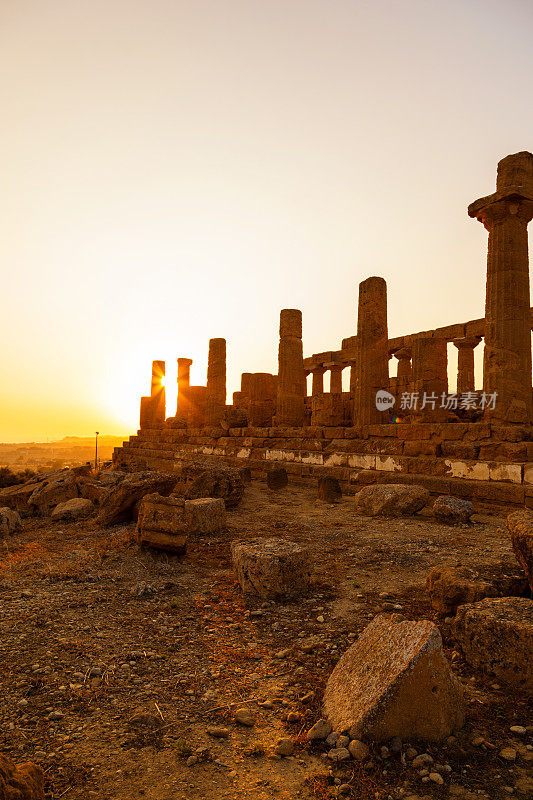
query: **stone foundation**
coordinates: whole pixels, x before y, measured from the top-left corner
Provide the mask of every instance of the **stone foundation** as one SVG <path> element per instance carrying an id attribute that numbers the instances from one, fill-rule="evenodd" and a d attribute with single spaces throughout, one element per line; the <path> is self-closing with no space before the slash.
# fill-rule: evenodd
<path id="1" fill-rule="evenodd" d="M 233 466 L 250 468 L 253 478 L 263 478 L 271 466 L 284 466 L 292 483 L 316 487 L 318 478 L 327 475 L 337 478 L 344 493 L 355 494 L 362 486 L 372 483 L 413 483 L 425 486 L 433 495 L 448 494 L 484 503 L 533 507 L 533 430 L 531 426 L 504 425 L 492 423 L 409 423 L 371 425 L 363 427 L 235 428 L 225 431 L 220 428 L 175 429 L 170 421 L 165 424 L 140 431 L 113 454 L 114 466 L 129 469 L 155 469 L 166 472 L 179 471 L 184 464 L 200 457 L 223 461 Z"/>

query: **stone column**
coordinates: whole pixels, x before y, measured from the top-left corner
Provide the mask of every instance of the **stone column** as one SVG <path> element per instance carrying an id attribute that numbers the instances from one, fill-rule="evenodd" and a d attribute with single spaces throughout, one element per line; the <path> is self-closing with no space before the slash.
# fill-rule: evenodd
<path id="1" fill-rule="evenodd" d="M 139 426 L 141 430 L 151 427 L 152 423 L 152 398 L 148 396 L 142 396 L 140 402 L 140 422 Z"/>
<path id="2" fill-rule="evenodd" d="M 188 358 L 177 358 L 177 380 L 178 390 L 176 414 L 176 418 L 182 420 L 186 420 L 187 416 L 188 394 L 190 386 L 190 367 L 194 361 Z"/>
<path id="3" fill-rule="evenodd" d="M 412 340 L 412 378 L 413 392 L 418 395 L 417 407 L 413 410 L 427 414 L 428 419 L 438 421 L 443 415 L 445 411 L 441 408 L 442 400 L 442 394 L 448 394 L 447 357 L 447 340 L 429 337 L 423 337 Z M 424 394 L 426 398 L 426 403 L 424 409 Z"/>
<path id="4" fill-rule="evenodd" d="M 339 364 L 334 364 L 329 366 L 330 372 L 330 393 L 335 394 L 342 393 L 342 372 L 345 365 Z"/>
<path id="5" fill-rule="evenodd" d="M 249 421 L 249 425 L 253 427 L 267 427 L 271 426 L 276 404 L 275 399 L 276 398 L 274 375 L 267 373 L 256 373 L 251 375 L 250 386 Z"/>
<path id="6" fill-rule="evenodd" d="M 357 363 L 356 360 L 349 360 L 350 374 L 350 393 L 353 397 L 355 393 L 355 389 L 357 382 L 357 371 L 356 367 Z"/>
<path id="7" fill-rule="evenodd" d="M 404 347 L 394 353 L 394 357 L 398 360 L 396 390 L 399 395 L 405 392 L 409 392 L 411 389 L 412 373 L 412 366 L 411 362 L 412 354 L 412 350 L 408 347 Z M 397 398 L 397 403 L 399 402 L 399 398 Z"/>
<path id="8" fill-rule="evenodd" d="M 323 378 L 325 371 L 325 367 L 319 366 L 320 367 L 315 367 L 311 370 L 312 376 L 312 396 L 319 396 L 324 394 L 324 383 Z"/>
<path id="9" fill-rule="evenodd" d="M 206 418 L 207 425 L 217 426 L 224 417 L 226 401 L 226 340 L 223 338 L 214 338 L 209 341 L 208 365 L 207 374 Z"/>
<path id="10" fill-rule="evenodd" d="M 241 386 L 240 390 L 243 395 L 249 399 L 250 397 L 251 389 L 252 373 L 241 373 Z"/>
<path id="11" fill-rule="evenodd" d="M 457 393 L 470 392 L 475 391 L 474 349 L 481 342 L 481 337 L 470 337 L 453 340 L 453 343 L 458 350 L 457 392 Z"/>
<path id="12" fill-rule="evenodd" d="M 306 395 L 306 384 L 303 360 L 302 325 L 302 311 L 295 309 L 283 309 L 280 314 L 280 335 L 278 355 L 279 370 L 278 371 L 278 379 L 276 425 L 286 427 L 298 427 L 304 425 L 304 399 Z"/>
<path id="13" fill-rule="evenodd" d="M 207 391 L 205 386 L 189 386 L 189 400 L 187 412 L 187 426 L 190 428 L 200 428 L 204 426 L 206 422 L 205 412 L 206 408 L 206 401 Z"/>
<path id="14" fill-rule="evenodd" d="M 358 324 L 356 346 L 356 381 L 354 397 L 354 423 L 359 426 L 388 421 L 388 413 L 378 411 L 375 400 L 378 390 L 388 390 L 389 382 L 388 365 L 387 292 L 386 281 L 380 277 L 370 277 L 359 284 Z"/>
<path id="15" fill-rule="evenodd" d="M 488 247 L 485 315 L 484 390 L 489 395 L 497 393 L 494 409 L 486 412 L 487 417 L 515 422 L 527 423 L 532 420 L 532 383 L 529 269 L 527 225 L 533 217 L 533 154 L 524 151 L 508 156 L 498 163 L 496 192 L 471 204 L 468 209 L 469 216 L 477 218 L 489 232 Z"/>
<path id="16" fill-rule="evenodd" d="M 151 414 L 153 423 L 157 424 L 161 424 L 165 422 L 166 414 L 166 397 L 164 384 L 165 370 L 165 361 L 159 360 L 154 360 L 152 364 L 151 393 L 151 402 L 152 410 Z"/>

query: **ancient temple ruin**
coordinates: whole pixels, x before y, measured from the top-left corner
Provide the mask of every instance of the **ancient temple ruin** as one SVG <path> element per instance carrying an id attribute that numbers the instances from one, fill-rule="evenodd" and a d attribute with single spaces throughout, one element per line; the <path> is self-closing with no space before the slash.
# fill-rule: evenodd
<path id="1" fill-rule="evenodd" d="M 226 340 L 210 339 L 207 386 L 190 386 L 190 358 L 178 358 L 178 398 L 175 416 L 165 416 L 164 362 L 153 361 L 151 395 L 141 398 L 140 431 L 114 453 L 114 463 L 129 468 L 178 469 L 184 462 L 204 456 L 248 467 L 258 476 L 275 463 L 284 466 L 294 482 L 308 483 L 326 474 L 336 477 L 348 493 L 374 482 L 415 483 L 435 492 L 499 503 L 533 506 L 533 402 L 531 348 L 532 311 L 530 302 L 527 226 L 533 215 L 533 154 L 522 152 L 505 157 L 498 165 L 496 192 L 471 203 L 467 212 L 488 230 L 488 247 L 485 318 L 388 339 L 387 320 L 387 288 L 383 277 L 369 277 L 359 285 L 357 333 L 343 340 L 340 348 L 303 357 L 302 314 L 298 309 L 283 309 L 280 314 L 278 374 L 245 372 L 229 406 L 226 397 Z M 448 343 L 458 349 L 457 392 L 448 393 Z M 475 390 L 474 349 L 484 341 L 483 385 Z M 342 373 L 350 370 L 349 391 L 343 391 Z M 397 376 L 389 377 L 389 360 L 397 360 Z M 330 391 L 324 391 L 324 373 L 330 372 Z M 306 392 L 308 375 L 312 375 L 311 396 Z"/>

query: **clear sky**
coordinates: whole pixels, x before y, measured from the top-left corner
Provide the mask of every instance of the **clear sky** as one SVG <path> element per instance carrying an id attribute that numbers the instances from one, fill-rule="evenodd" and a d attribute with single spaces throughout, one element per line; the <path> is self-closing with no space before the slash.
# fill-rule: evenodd
<path id="1" fill-rule="evenodd" d="M 0 441 L 54 438 L 68 434 L 129 433 L 137 428 L 139 395 L 149 392 L 151 359 L 164 358 L 171 373 L 178 356 L 193 357 L 192 382 L 205 383 L 208 338 L 225 336 L 228 343 L 228 400 L 243 371 L 276 371 L 278 318 L 281 307 L 302 308 L 305 354 L 340 347 L 341 338 L 355 333 L 357 283 L 372 273 L 388 280 L 390 337 L 483 316 L 487 232 L 466 214 L 467 203 L 494 190 L 497 160 L 509 153 L 533 148 L 533 3 L 529 0 L 52 0 L 3 0 L 0 11 L 0 173 L 1 345 Z"/>

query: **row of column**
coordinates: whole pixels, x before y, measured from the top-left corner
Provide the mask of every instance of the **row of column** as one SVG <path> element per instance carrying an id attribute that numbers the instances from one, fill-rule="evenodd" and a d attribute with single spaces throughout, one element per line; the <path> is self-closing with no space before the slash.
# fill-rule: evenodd
<path id="1" fill-rule="evenodd" d="M 489 233 L 485 312 L 484 391 L 498 398 L 489 416 L 511 422 L 531 422 L 533 410 L 529 270 L 527 226 L 533 215 L 533 153 L 522 152 L 507 157 L 498 163 L 496 192 L 471 204 L 467 213 L 481 221 Z M 278 376 L 262 373 L 244 373 L 240 392 L 234 400 L 247 406 L 250 424 L 261 426 L 272 420 L 275 425 L 288 427 L 301 426 L 305 423 L 306 373 L 304 369 L 301 310 L 284 308 L 280 313 Z M 371 277 L 359 284 L 359 297 L 355 359 L 351 366 L 351 392 L 353 396 L 353 423 L 363 425 L 387 421 L 389 412 L 379 410 L 375 395 L 381 390 L 389 391 L 388 361 L 387 288 L 384 278 Z M 191 387 L 189 381 L 190 359 L 178 359 L 178 418 L 197 425 L 203 420 L 210 426 L 222 421 L 226 408 L 226 343 L 224 339 L 210 339 L 207 387 Z M 394 352 L 398 360 L 396 391 L 431 392 L 439 396 L 448 390 L 447 367 L 447 340 L 421 337 L 412 340 L 411 347 Z M 154 361 L 152 369 L 151 395 L 141 399 L 141 426 L 165 421 L 164 362 Z M 458 349 L 458 393 L 474 390 L 474 350 L 480 340 L 477 336 L 452 341 Z M 330 396 L 342 395 L 342 364 L 331 364 L 312 370 L 313 397 L 323 395 L 323 375 L 326 368 L 331 369 Z"/>
<path id="2" fill-rule="evenodd" d="M 242 373 L 241 389 L 233 395 L 234 406 L 247 412 L 249 424 L 255 427 L 271 426 L 274 422 L 281 426 L 300 426 L 305 420 L 306 376 L 303 363 L 302 316 L 300 311 L 286 308 L 280 314 L 279 377 L 270 373 Z M 361 386 L 363 390 L 354 392 L 354 412 L 358 425 L 380 420 L 381 413 L 375 408 L 375 394 L 381 388 L 389 388 L 386 313 L 386 289 L 383 279 L 371 278 L 361 284 L 358 329 L 358 358 L 351 362 L 351 386 Z M 207 386 L 190 386 L 190 370 L 192 359 L 182 357 L 177 359 L 177 375 L 178 391 L 176 419 L 193 427 L 218 424 L 226 412 L 226 340 L 219 338 L 209 341 Z M 397 396 L 404 392 L 435 392 L 438 396 L 447 390 L 447 360 L 445 340 L 422 338 L 413 342 L 412 348 L 403 348 L 393 353 L 399 364 L 394 388 Z M 157 360 L 152 363 L 151 396 L 141 398 L 141 428 L 165 422 L 166 401 L 164 384 L 165 362 Z M 478 336 L 453 341 L 458 350 L 458 370 L 457 389 L 459 393 L 474 390 L 474 350 L 481 340 Z M 328 368 L 331 374 L 329 395 L 342 395 L 342 374 L 345 364 L 323 364 L 312 370 L 312 394 L 314 399 L 324 395 L 323 375 Z"/>

